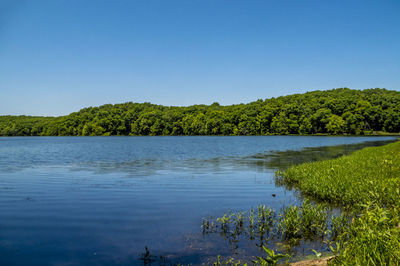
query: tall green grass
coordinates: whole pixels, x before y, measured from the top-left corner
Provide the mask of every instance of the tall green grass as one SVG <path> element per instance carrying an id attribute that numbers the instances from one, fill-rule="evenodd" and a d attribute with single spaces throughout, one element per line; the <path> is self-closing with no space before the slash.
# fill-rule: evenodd
<path id="1" fill-rule="evenodd" d="M 395 206 L 400 206 L 400 141 L 380 147 L 370 147 L 336 159 L 309 163 L 291 167 L 283 172 L 277 172 L 277 177 L 278 181 L 295 187 L 305 194 L 319 200 L 332 203 L 351 208 L 358 204 L 362 204 L 373 202 L 380 206 L 392 207 Z"/>
<path id="2" fill-rule="evenodd" d="M 332 222 L 332 229 L 337 236 L 337 240 L 332 245 L 332 250 L 337 256 L 331 263 L 341 265 L 400 265 L 400 141 L 384 146 L 367 148 L 337 159 L 303 164 L 292 167 L 283 172 L 277 172 L 277 178 L 279 182 L 293 186 L 306 195 L 324 202 L 330 202 L 354 211 L 355 216 L 349 226 L 345 231 L 335 229 L 336 226 L 346 222 L 338 218 Z"/>
<path id="3" fill-rule="evenodd" d="M 400 141 L 380 147 L 370 147 L 336 159 L 307 163 L 291 167 L 284 171 L 277 172 L 277 182 L 297 188 L 306 196 L 325 203 L 330 203 L 346 209 L 347 213 L 336 216 L 328 216 L 329 209 L 322 204 L 312 204 L 306 199 L 301 206 L 287 206 L 280 211 L 276 220 L 274 213 L 261 205 L 256 212 L 251 210 L 248 221 L 244 220 L 244 229 L 248 224 L 249 232 L 259 234 L 262 240 L 266 228 L 276 227 L 276 236 L 285 239 L 298 239 L 319 236 L 323 237 L 335 256 L 327 264 L 340 265 L 400 265 Z M 269 256 L 252 262 L 256 265 L 275 265 L 280 257 L 275 261 Z M 232 218 L 231 214 L 217 219 L 222 229 L 229 229 L 227 217 Z M 207 229 L 212 228 L 213 222 L 206 221 Z M 230 260 L 227 265 L 248 265 L 239 263 L 233 264 Z M 269 218 L 270 222 L 265 222 L 264 216 Z M 258 233 L 254 228 L 261 228 Z"/>
<path id="4" fill-rule="evenodd" d="M 339 265 L 400 265 L 400 227 L 399 212 L 397 208 L 391 209 L 384 208 L 377 206 L 371 206 L 362 211 L 359 217 L 355 218 L 342 236 L 340 241 L 336 241 L 336 246 L 341 246 L 341 249 L 337 250 L 336 258 L 332 261 L 332 264 Z"/>

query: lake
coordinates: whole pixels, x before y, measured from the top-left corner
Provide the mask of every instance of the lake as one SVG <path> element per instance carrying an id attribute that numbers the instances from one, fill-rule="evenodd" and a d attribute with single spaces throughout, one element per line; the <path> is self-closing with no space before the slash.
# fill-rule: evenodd
<path id="1" fill-rule="evenodd" d="M 228 210 L 245 210 L 263 203 L 276 209 L 299 201 L 299 193 L 274 185 L 274 171 L 303 162 L 337 157 L 367 146 L 383 145 L 396 139 L 392 137 L 321 137 L 299 136 L 270 136 L 244 137 L 8 137 L 0 138 L 0 265 L 64 265 L 91 264 L 102 265 L 119 264 L 144 265 L 141 256 L 146 246 L 154 256 L 162 256 L 166 263 L 188 263 L 199 264 L 209 262 L 219 254 L 228 256 L 233 253 L 246 255 L 255 254 L 259 248 L 247 242 L 234 248 L 219 236 L 202 236 L 201 225 L 202 217 L 218 217 Z"/>

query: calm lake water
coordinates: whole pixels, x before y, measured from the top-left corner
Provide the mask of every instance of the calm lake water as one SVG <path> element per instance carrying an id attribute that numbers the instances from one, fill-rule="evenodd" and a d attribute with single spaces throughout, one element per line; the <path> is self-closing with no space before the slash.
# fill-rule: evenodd
<path id="1" fill-rule="evenodd" d="M 367 146 L 381 145 L 395 139 L 390 137 L 313 137 L 291 136 L 266 136 L 262 137 L 26 137 L 0 138 L 0 265 L 61 265 L 94 264 L 99 265 L 122 264 L 140 265 L 144 263 L 139 259 L 147 246 L 152 254 L 165 257 L 171 264 L 176 262 L 199 264 L 215 259 L 217 254 L 228 255 L 232 253 L 253 254 L 258 248 L 246 242 L 233 251 L 231 246 L 218 236 L 203 236 L 200 228 L 202 217 L 212 216 L 218 217 L 228 210 L 247 210 L 262 203 L 277 209 L 298 201 L 297 193 L 274 185 L 274 171 L 298 163 L 336 157 Z"/>

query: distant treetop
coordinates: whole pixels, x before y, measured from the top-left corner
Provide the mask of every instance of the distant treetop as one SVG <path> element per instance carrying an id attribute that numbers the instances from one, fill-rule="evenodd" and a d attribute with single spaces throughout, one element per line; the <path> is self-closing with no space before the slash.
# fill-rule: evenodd
<path id="1" fill-rule="evenodd" d="M 97 107 L 89 107 L 65 116 L 55 117 L 9 116 L 0 116 L 0 136 L 91 136 L 114 135 L 258 135 L 281 134 L 350 134 L 355 135 L 368 134 L 374 131 L 393 133 L 400 133 L 400 92 L 383 89 L 352 90 L 347 88 L 341 88 L 324 91 L 315 91 L 255 101 L 247 104 L 241 104 L 221 106 L 217 101 L 210 105 L 196 105 L 185 107 L 164 106 L 147 103 L 136 103 L 130 102 L 119 104 L 108 104 Z"/>

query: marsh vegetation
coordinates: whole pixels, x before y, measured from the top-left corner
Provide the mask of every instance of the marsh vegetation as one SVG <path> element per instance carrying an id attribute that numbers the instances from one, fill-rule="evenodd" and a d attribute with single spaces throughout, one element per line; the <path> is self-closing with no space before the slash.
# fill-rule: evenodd
<path id="1" fill-rule="evenodd" d="M 204 218 L 201 227 L 204 235 L 217 234 L 224 238 L 231 246 L 233 250 L 237 249 L 241 238 L 248 240 L 253 244 L 263 249 L 273 250 L 277 248 L 286 256 L 279 259 L 289 259 L 297 256 L 296 249 L 302 245 L 310 246 L 306 243 L 313 242 L 317 242 L 325 252 L 330 249 L 331 243 L 339 238 L 348 229 L 351 216 L 344 214 L 335 214 L 332 209 L 325 205 L 312 203 L 308 200 L 304 200 L 300 205 L 291 205 L 284 207 L 278 211 L 264 205 L 260 205 L 245 212 L 232 212 L 224 213 L 223 216 L 215 219 L 211 218 Z"/>
<path id="2" fill-rule="evenodd" d="M 341 263 L 353 263 L 361 265 L 400 265 L 400 174 L 400 141 L 380 147 L 370 147 L 353 153 L 353 154 L 332 160 L 310 163 L 292 167 L 283 172 L 278 172 L 278 178 L 282 182 L 292 185 L 307 195 L 322 201 L 334 203 L 354 212 L 355 217 L 346 233 L 345 238 L 341 238 L 338 244 L 343 248 L 338 252 L 337 261 Z"/>
<path id="3" fill-rule="evenodd" d="M 247 221 L 243 222 L 246 229 L 238 230 L 237 215 L 230 214 L 223 219 L 218 219 L 211 229 L 203 224 L 205 232 L 218 230 L 234 239 L 238 233 L 245 232 L 250 238 L 254 234 L 260 238 L 259 246 L 267 245 L 267 240 L 271 238 L 270 232 L 274 232 L 273 237 L 283 240 L 296 240 L 313 237 L 321 237 L 321 250 L 324 242 L 335 257 L 328 263 L 338 265 L 400 265 L 400 141 L 380 147 L 370 147 L 336 159 L 301 164 L 276 173 L 278 183 L 288 185 L 301 191 L 304 196 L 317 200 L 318 204 L 312 204 L 306 199 L 301 206 L 290 205 L 280 210 L 279 215 L 275 216 L 274 211 L 263 206 L 259 207 L 254 219 L 251 211 Z M 339 215 L 330 215 L 325 203 L 329 203 L 341 208 L 343 212 Z M 226 220 L 233 222 L 230 227 Z M 314 250 L 317 256 L 322 253 Z M 273 215 L 264 215 L 264 209 L 267 213 Z M 269 217 L 266 223 L 264 217 Z M 290 249 L 285 252 L 290 255 Z"/>

